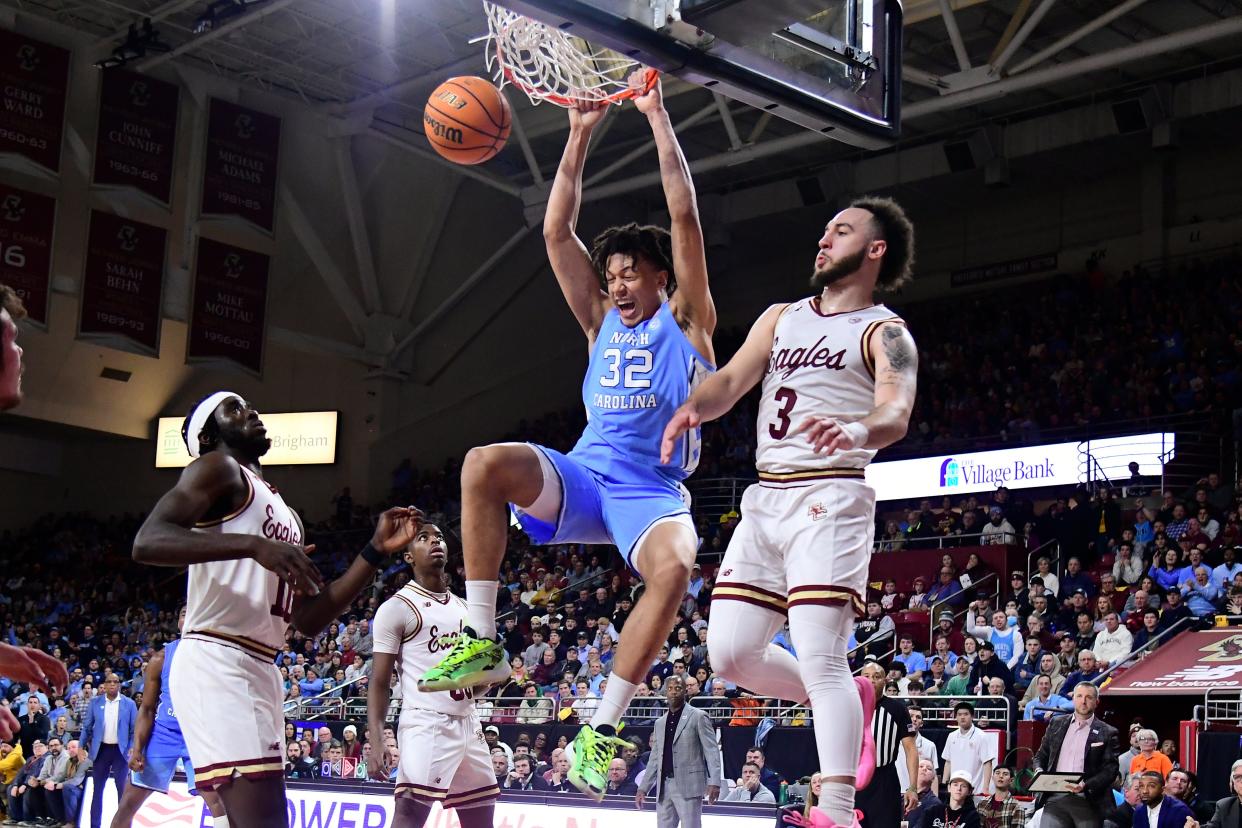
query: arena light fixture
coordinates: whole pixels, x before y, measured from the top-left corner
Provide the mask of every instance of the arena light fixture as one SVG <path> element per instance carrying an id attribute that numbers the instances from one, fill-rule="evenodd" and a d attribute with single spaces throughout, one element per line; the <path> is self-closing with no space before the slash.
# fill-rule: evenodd
<path id="1" fill-rule="evenodd" d="M 244 12 L 251 7 L 260 5 L 267 0 L 213 0 L 205 11 L 195 22 L 191 31 L 196 35 L 207 33 L 220 24 Z"/>
<path id="2" fill-rule="evenodd" d="M 122 66 L 145 57 L 150 53 L 165 53 L 170 51 L 172 47 L 160 40 L 160 33 L 153 27 L 151 18 L 146 17 L 141 25 L 133 24 L 129 26 L 124 40 L 113 49 L 111 55 L 95 63 L 96 68 L 107 69 Z"/>

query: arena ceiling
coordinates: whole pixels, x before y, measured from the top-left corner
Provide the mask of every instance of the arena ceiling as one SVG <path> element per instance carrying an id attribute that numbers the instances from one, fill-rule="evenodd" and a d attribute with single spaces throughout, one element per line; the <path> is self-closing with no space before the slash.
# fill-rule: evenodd
<path id="1" fill-rule="evenodd" d="M 137 63 L 144 68 L 170 60 L 187 62 L 341 116 L 371 113 L 373 129 L 421 146 L 421 112 L 428 93 L 443 78 L 456 74 L 485 74 L 481 45 L 468 42 L 487 31 L 480 0 L 0 0 L 0 5 L 42 16 L 90 34 L 102 57 L 122 38 L 128 26 L 148 16 L 172 51 Z M 905 0 L 904 143 L 949 134 L 975 124 L 1000 121 L 1140 87 L 1168 77 L 1238 60 L 1242 28 L 1241 0 Z M 690 161 L 734 159 L 727 172 L 731 184 L 785 177 L 858 153 L 851 147 L 809 137 L 800 128 L 737 103 L 719 108 L 709 91 L 674 82 L 667 89 L 674 121 L 694 124 L 680 131 Z M 535 107 L 511 94 L 529 152 L 516 140 L 481 175 L 525 187 L 551 175 L 560 156 L 564 114 L 550 106 Z M 635 118 L 617 117 L 597 156 L 599 162 L 623 156 L 649 143 L 647 128 Z M 195 34 L 196 23 L 212 10 L 249 2 L 253 4 L 203 34 Z"/>

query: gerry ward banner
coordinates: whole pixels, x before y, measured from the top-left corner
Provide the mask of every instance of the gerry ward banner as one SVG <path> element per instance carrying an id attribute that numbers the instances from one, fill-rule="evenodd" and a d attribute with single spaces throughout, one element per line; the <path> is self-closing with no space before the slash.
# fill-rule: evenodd
<path id="1" fill-rule="evenodd" d="M 198 241 L 186 361 L 230 360 L 257 375 L 262 372 L 269 261 L 268 256 L 200 237 Z"/>
<path id="2" fill-rule="evenodd" d="M 170 201 L 174 156 L 179 93 L 178 86 L 143 75 L 116 68 L 102 71 L 99 122 L 95 154 L 94 183 L 98 185 L 132 187 L 167 205 Z"/>
<path id="3" fill-rule="evenodd" d="M 49 197 L 0 184 L 0 282 L 14 289 L 22 300 L 28 314 L 28 320 L 41 326 L 47 325 L 51 272 L 51 261 L 55 223 L 56 201 Z"/>
<path id="4" fill-rule="evenodd" d="M 70 54 L 67 50 L 0 29 L 0 153 L 12 153 L 26 158 L 53 172 L 59 172 L 60 155 L 69 76 Z"/>
<path id="5" fill-rule="evenodd" d="M 167 234 L 165 229 L 98 211 L 92 211 L 84 273 L 79 329 L 79 337 L 119 337 L 134 347 L 125 349 L 158 357 L 162 309 L 162 294 Z"/>
<path id="6" fill-rule="evenodd" d="M 269 233 L 273 228 L 281 122 L 279 118 L 214 98 L 210 103 L 202 204 L 202 215 L 233 215 L 244 219 Z"/>

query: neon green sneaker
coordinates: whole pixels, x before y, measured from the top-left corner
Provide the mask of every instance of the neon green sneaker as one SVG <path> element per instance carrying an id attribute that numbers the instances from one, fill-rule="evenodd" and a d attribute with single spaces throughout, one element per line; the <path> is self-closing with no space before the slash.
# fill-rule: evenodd
<path id="1" fill-rule="evenodd" d="M 616 754 L 617 749 L 627 745 L 625 741 L 614 736 L 601 733 L 588 724 L 582 727 L 572 743 L 566 746 L 565 753 L 570 765 L 568 780 L 583 793 L 598 802 L 602 800 L 606 791 L 608 766 Z"/>
<path id="2" fill-rule="evenodd" d="M 493 684 L 507 679 L 511 673 L 504 649 L 497 640 L 477 637 L 473 630 L 467 627 L 459 636 L 442 636 L 438 642 L 449 650 L 438 664 L 426 671 L 417 683 L 418 690 L 422 692 L 448 691 Z"/>

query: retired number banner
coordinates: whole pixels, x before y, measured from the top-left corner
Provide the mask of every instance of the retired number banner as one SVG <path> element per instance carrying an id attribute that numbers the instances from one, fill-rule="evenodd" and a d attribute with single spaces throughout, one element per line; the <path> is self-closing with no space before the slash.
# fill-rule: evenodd
<path id="1" fill-rule="evenodd" d="M 269 256 L 200 237 L 198 241 L 186 361 L 230 360 L 257 375 L 262 372 L 269 263 Z"/>
<path id="2" fill-rule="evenodd" d="M 47 326 L 56 202 L 53 198 L 0 184 L 0 283 L 11 287 L 21 297 L 30 321 L 42 326 Z"/>
<path id="3" fill-rule="evenodd" d="M 26 158 L 53 172 L 59 171 L 71 52 L 0 28 L 0 153 L 12 153 Z"/>
<path id="4" fill-rule="evenodd" d="M 132 344 L 135 351 L 158 357 L 162 309 L 162 288 L 164 275 L 167 232 L 162 228 L 98 211 L 92 211 L 85 264 L 79 328 L 79 337 L 120 337 Z"/>
<path id="5" fill-rule="evenodd" d="M 281 123 L 279 118 L 213 98 L 210 103 L 202 204 L 201 212 L 205 215 L 236 215 L 269 232 L 273 229 Z"/>
<path id="6" fill-rule="evenodd" d="M 99 122 L 95 154 L 94 183 L 98 185 L 132 187 L 167 205 L 170 201 L 179 95 L 178 86 L 146 76 L 115 68 L 102 72 Z"/>

